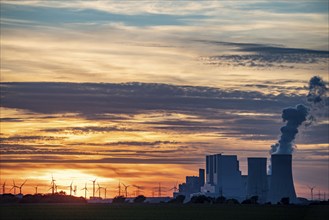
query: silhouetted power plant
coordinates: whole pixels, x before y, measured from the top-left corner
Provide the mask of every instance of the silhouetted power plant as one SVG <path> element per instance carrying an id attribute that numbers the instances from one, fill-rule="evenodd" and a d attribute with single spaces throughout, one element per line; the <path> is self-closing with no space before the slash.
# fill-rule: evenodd
<path id="1" fill-rule="evenodd" d="M 206 175 L 204 178 L 204 170 L 200 168 L 198 177 L 194 176 L 187 176 L 185 183 L 179 185 L 179 192 L 174 192 L 174 196 L 183 195 L 188 199 L 194 196 L 200 195 L 204 195 L 212 197 L 218 197 L 222 196 L 226 198 L 230 198 L 237 199 L 239 202 L 257 195 L 259 203 L 265 203 L 267 202 L 276 203 L 280 202 L 282 198 L 289 198 L 290 203 L 297 203 L 297 200 L 294 186 L 292 172 L 292 155 L 288 154 L 275 154 L 271 155 L 271 175 L 267 175 L 267 158 L 248 158 L 248 176 L 241 175 L 241 171 L 239 169 L 239 162 L 236 155 L 229 155 L 215 154 L 206 156 Z"/>

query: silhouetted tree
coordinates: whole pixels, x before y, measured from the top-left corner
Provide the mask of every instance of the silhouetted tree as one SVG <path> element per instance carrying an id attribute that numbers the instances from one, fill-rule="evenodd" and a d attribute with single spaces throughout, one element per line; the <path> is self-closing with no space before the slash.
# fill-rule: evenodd
<path id="1" fill-rule="evenodd" d="M 0 198 L 0 203 L 86 203 L 86 200 L 82 197 L 69 196 L 62 194 L 57 193 L 55 194 L 45 194 L 47 195 L 39 194 L 33 195 L 29 194 L 25 195 L 21 198 L 19 198 L 13 195 L 9 194 L 1 195 Z"/>
<path id="2" fill-rule="evenodd" d="M 290 203 L 290 198 L 288 197 L 283 197 L 280 201 L 281 204 L 285 205 L 289 205 Z"/>
<path id="3" fill-rule="evenodd" d="M 240 204 L 258 204 L 258 196 L 252 196 L 251 198 L 245 200 Z"/>
<path id="4" fill-rule="evenodd" d="M 126 199 L 124 196 L 117 196 L 113 199 L 112 203 L 124 203 Z"/>
<path id="5" fill-rule="evenodd" d="M 211 197 L 208 197 L 204 195 L 199 195 L 201 196 L 193 196 L 190 201 L 190 203 L 213 203 L 214 201 L 215 200 Z"/>
<path id="6" fill-rule="evenodd" d="M 57 194 L 64 195 L 66 195 L 66 192 L 65 191 L 61 191 Z"/>
<path id="7" fill-rule="evenodd" d="M 240 204 L 238 200 L 231 198 L 233 199 L 228 199 L 226 200 L 226 204 Z"/>
<path id="8" fill-rule="evenodd" d="M 216 198 L 215 203 L 220 204 L 224 204 L 226 202 L 226 198 L 224 196 L 220 196 Z"/>
<path id="9" fill-rule="evenodd" d="M 146 199 L 146 197 L 144 195 L 140 195 L 135 198 L 134 199 L 134 203 L 143 203 Z"/>
<path id="10" fill-rule="evenodd" d="M 169 201 L 168 202 L 168 203 L 172 203 L 181 204 L 184 202 L 185 198 L 185 196 L 183 195 L 178 195 L 177 197 L 172 199 Z"/>

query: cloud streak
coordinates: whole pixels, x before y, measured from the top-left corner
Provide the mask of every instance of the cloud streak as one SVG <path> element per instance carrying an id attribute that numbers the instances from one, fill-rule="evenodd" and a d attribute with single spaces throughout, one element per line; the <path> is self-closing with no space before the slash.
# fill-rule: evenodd
<path id="1" fill-rule="evenodd" d="M 329 55 L 329 51 L 321 50 L 314 50 L 298 48 L 289 48 L 276 45 L 272 45 L 249 43 L 217 42 L 219 41 L 200 41 L 207 44 L 212 44 L 229 46 L 235 48 L 231 51 L 237 51 L 238 53 L 234 55 L 225 55 L 215 56 L 201 57 L 200 59 L 203 63 L 213 65 L 219 65 L 217 66 L 227 65 L 248 67 L 267 68 L 296 68 L 296 64 L 310 64 L 327 63 Z"/>

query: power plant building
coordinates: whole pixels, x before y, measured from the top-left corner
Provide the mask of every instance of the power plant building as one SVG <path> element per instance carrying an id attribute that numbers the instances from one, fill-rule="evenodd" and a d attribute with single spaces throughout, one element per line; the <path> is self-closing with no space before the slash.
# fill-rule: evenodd
<path id="1" fill-rule="evenodd" d="M 236 155 L 228 155 L 217 154 L 213 155 L 206 155 L 206 184 L 201 188 L 201 192 L 207 193 L 211 195 L 217 195 L 231 198 L 235 198 L 240 200 L 244 198 L 244 191 L 242 185 L 242 181 L 241 172 L 239 169 L 239 163 Z"/>
<path id="2" fill-rule="evenodd" d="M 258 197 L 258 202 L 263 203 L 270 202 L 274 204 L 280 202 L 282 198 L 289 198 L 290 203 L 297 203 L 292 174 L 292 155 L 278 154 L 271 155 L 271 161 L 272 175 L 267 175 L 267 158 L 248 158 L 248 175 L 241 175 L 241 171 L 239 169 L 239 162 L 236 155 L 229 155 L 215 154 L 206 156 L 206 172 L 202 169 L 199 170 L 199 177 L 194 176 L 190 177 L 186 177 L 186 183 L 180 184 L 179 191 L 174 194 L 174 196 L 184 194 L 188 199 L 193 196 L 200 195 L 204 195 L 212 197 L 216 197 L 223 196 L 228 199 L 233 198 L 238 200 L 241 202 L 246 199 L 256 196 Z"/>
<path id="3" fill-rule="evenodd" d="M 190 197 L 192 194 L 200 192 L 201 187 L 204 185 L 205 181 L 205 175 L 204 169 L 199 169 L 199 176 L 186 176 L 186 180 L 185 183 L 183 183 L 179 184 L 178 193 L 176 192 L 174 192 L 174 197 L 178 196 L 179 195 L 183 195 L 187 198 L 185 199 L 190 199 Z"/>
<path id="4" fill-rule="evenodd" d="M 258 201 L 261 203 L 265 203 L 267 200 L 268 186 L 268 182 L 267 171 L 266 167 L 267 158 L 248 158 L 248 166 L 247 187 L 247 198 L 251 198 L 253 196 L 258 196 Z"/>

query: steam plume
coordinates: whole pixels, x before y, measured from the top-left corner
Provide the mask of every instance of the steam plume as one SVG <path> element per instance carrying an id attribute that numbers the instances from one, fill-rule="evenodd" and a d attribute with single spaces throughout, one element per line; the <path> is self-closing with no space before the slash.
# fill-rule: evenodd
<path id="1" fill-rule="evenodd" d="M 305 125 L 308 126 L 312 124 L 316 119 L 315 115 L 315 111 L 320 107 L 324 105 L 325 97 L 328 90 L 324 81 L 318 76 L 315 76 L 310 79 L 308 88 L 309 92 L 307 96 L 307 101 L 310 105 L 308 108 L 304 105 L 300 104 L 294 107 L 283 109 L 282 113 L 282 117 L 283 121 L 287 122 L 285 126 L 281 127 L 281 133 L 280 140 L 275 144 L 271 146 L 270 154 L 291 154 L 294 149 L 294 140 L 298 132 L 298 128 L 302 123 L 306 121 Z"/>
<path id="2" fill-rule="evenodd" d="M 316 122 L 316 117 L 324 111 L 318 111 L 321 110 L 329 110 L 326 108 L 326 97 L 328 89 L 327 90 L 326 84 L 319 76 L 315 76 L 310 79 L 309 84 L 309 92 L 307 96 L 307 102 L 309 103 L 310 107 L 310 113 L 308 117 L 308 120 L 305 126 L 309 126 L 315 122 Z"/>
<path id="3" fill-rule="evenodd" d="M 298 132 L 298 128 L 303 122 L 307 120 L 307 118 L 309 111 L 307 107 L 303 105 L 300 104 L 295 107 L 291 108 L 287 108 L 283 110 L 282 115 L 283 120 L 287 122 L 285 126 L 281 127 L 281 133 L 282 133 L 279 141 L 278 142 L 279 146 L 277 148 L 276 152 L 273 153 L 278 154 L 290 154 L 292 153 L 294 148 L 294 144 L 293 142 Z"/>
<path id="4" fill-rule="evenodd" d="M 309 82 L 309 92 L 307 96 L 307 101 L 313 104 L 315 104 L 319 103 L 323 101 L 323 98 L 328 90 L 324 81 L 318 76 L 315 76 L 311 78 Z"/>

